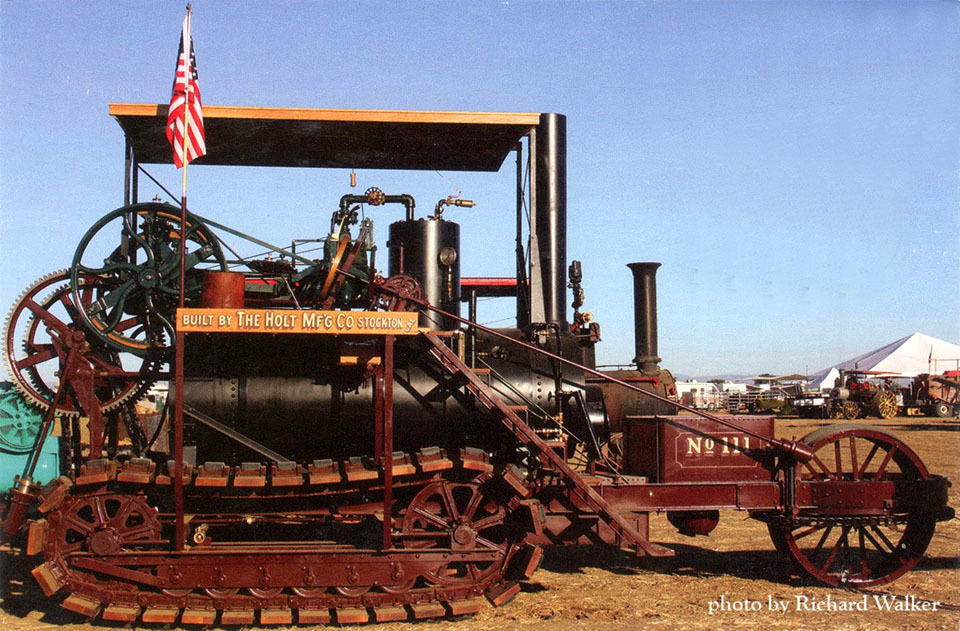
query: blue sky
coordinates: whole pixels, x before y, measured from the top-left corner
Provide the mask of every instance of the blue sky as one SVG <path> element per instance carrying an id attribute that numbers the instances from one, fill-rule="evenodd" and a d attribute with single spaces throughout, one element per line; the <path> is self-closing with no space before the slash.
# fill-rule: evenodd
<path id="1" fill-rule="evenodd" d="M 894 2 L 231 2 L 195 0 L 194 31 L 203 98 L 206 104 L 358 108 L 557 112 L 568 115 L 568 258 L 582 259 L 587 304 L 602 325 L 601 362 L 628 361 L 633 355 L 630 261 L 659 260 L 660 351 L 664 366 L 686 374 L 811 372 L 917 331 L 960 342 L 960 4 L 946 1 Z M 122 133 L 107 113 L 107 102 L 168 102 L 183 8 L 180 2 L 31 2 L 7 0 L 0 6 L 0 304 L 10 304 L 34 278 L 67 265 L 84 230 L 122 202 Z M 323 235 L 340 196 L 349 191 L 347 171 L 203 168 L 190 169 L 190 206 L 209 217 L 277 243 Z M 459 189 L 479 206 L 447 214 L 462 223 L 464 275 L 512 274 L 513 158 L 499 174 L 359 172 L 359 186 L 414 194 L 422 210 Z M 510 314 L 510 305 L 483 303 L 479 319 L 490 322 Z M 175 191 L 180 179 L 172 167 L 150 169 Z M 374 215 L 381 245 L 394 214 Z M 157 189 L 143 184 L 140 199 L 150 199 Z"/>

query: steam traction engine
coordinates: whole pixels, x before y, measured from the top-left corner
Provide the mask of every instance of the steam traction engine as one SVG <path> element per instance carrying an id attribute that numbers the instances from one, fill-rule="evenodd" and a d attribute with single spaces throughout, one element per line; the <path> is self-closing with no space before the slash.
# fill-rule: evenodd
<path id="1" fill-rule="evenodd" d="M 83 236 L 68 270 L 46 276 L 25 291 L 7 321 L 5 357 L 18 387 L 46 413 L 35 454 L 54 425 L 61 434 L 63 476 L 40 489 L 33 481 L 35 456 L 10 490 L 4 530 L 10 536 L 26 530 L 25 552 L 39 560 L 32 574 L 47 595 L 66 594 L 65 609 L 114 621 L 229 625 L 385 621 L 475 613 L 485 598 L 497 607 L 509 601 L 538 567 L 544 544 L 608 543 L 644 557 L 673 554 L 647 537 L 649 512 L 662 510 L 682 533 L 708 534 L 724 509 L 737 509 L 767 523 L 775 545 L 811 576 L 830 585 L 869 586 L 891 581 L 918 562 L 946 509 L 947 480 L 930 474 L 910 448 L 885 431 L 857 425 L 833 426 L 794 442 L 776 439 L 772 417 L 724 418 L 689 410 L 676 402 L 673 376 L 658 367 L 655 264 L 632 264 L 636 294 L 636 370 L 603 373 L 593 366 L 599 327 L 581 312 L 580 263 L 566 267 L 565 118 L 558 115 L 205 108 L 209 164 L 484 170 L 496 171 L 512 151 L 517 157 L 517 277 L 461 278 L 460 228 L 443 211 L 473 203 L 447 197 L 429 217 L 418 217 L 413 197 L 374 190 L 340 197 L 319 259 L 312 259 L 163 203 L 136 200 L 141 165 L 170 161 L 163 139 L 165 112 L 161 106 L 113 105 L 110 109 L 127 134 L 128 204 L 106 215 Z M 478 297 L 515 296 L 518 327 L 495 330 L 475 324 Z M 157 380 L 172 381 L 170 403 L 153 427 L 132 413 L 132 404 Z M 403 208 L 389 228 L 387 275 L 377 272 L 372 221 L 359 215 Z M 226 243 L 227 234 L 272 249 L 280 258 L 245 259 Z M 569 272 L 575 312 L 571 323 L 564 305 Z M 282 148 L 255 139 L 286 138 Z"/>

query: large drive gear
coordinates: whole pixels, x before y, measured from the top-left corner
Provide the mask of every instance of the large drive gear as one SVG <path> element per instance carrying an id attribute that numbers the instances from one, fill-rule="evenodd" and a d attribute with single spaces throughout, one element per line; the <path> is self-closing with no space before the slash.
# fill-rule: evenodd
<path id="1" fill-rule="evenodd" d="M 61 340 L 75 332 L 84 330 L 69 282 L 71 276 L 65 269 L 42 276 L 25 290 L 11 309 L 5 327 L 4 361 L 15 386 L 32 403 L 45 412 L 49 409 L 58 386 L 58 373 L 66 352 Z M 90 345 L 85 357 L 100 374 L 96 394 L 101 403 L 101 412 L 108 412 L 143 396 L 155 381 L 160 365 L 153 357 L 128 357 L 106 346 L 88 334 Z M 83 411 L 72 400 L 64 399 L 58 405 L 56 414 L 69 417 L 79 416 Z M 88 300 L 92 295 L 96 279 L 88 275 L 79 275 L 81 300 Z"/>

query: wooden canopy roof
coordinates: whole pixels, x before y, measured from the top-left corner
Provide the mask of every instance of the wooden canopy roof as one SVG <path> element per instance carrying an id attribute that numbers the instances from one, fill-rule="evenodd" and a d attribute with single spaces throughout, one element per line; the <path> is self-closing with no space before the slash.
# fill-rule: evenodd
<path id="1" fill-rule="evenodd" d="M 497 171 L 522 136 L 539 123 L 539 113 L 502 113 L 242 107 L 204 105 L 203 111 L 208 153 L 193 164 L 248 166 L 319 167 L 432 170 Z M 167 104 L 117 104 L 109 104 L 109 113 L 117 119 L 133 149 L 136 160 L 143 164 L 172 163 L 172 152 L 165 135 Z"/>

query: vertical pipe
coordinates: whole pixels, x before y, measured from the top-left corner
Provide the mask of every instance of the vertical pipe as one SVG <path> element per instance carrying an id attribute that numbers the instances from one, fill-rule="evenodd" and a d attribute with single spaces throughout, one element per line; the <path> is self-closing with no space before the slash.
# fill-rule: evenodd
<path id="1" fill-rule="evenodd" d="M 469 352 L 469 364 L 471 368 L 475 368 L 476 356 L 476 347 L 477 333 L 474 327 L 468 328 Z M 477 312 L 478 305 L 476 288 L 471 288 L 469 296 L 468 319 L 472 322 L 477 322 L 478 315 Z M 518 301 L 520 294 L 520 288 L 518 285 Z"/>
<path id="2" fill-rule="evenodd" d="M 383 432 L 383 369 L 382 365 L 374 372 L 373 377 L 374 381 L 373 396 L 374 438 L 374 461 L 377 466 L 383 466 L 385 453 L 384 449 Z"/>
<path id="3" fill-rule="evenodd" d="M 656 371 L 661 360 L 658 354 L 658 342 L 656 280 L 656 271 L 662 264 L 658 262 L 634 262 L 626 265 L 633 272 L 634 284 L 635 355 L 634 361 L 641 371 Z"/>
<path id="4" fill-rule="evenodd" d="M 523 145 L 521 140 L 516 143 L 516 274 L 517 281 L 516 308 L 517 327 L 522 328 L 529 325 L 529 291 L 526 280 L 527 274 L 525 251 L 523 240 L 524 201 L 525 197 L 523 170 Z"/>
<path id="5" fill-rule="evenodd" d="M 123 194 L 124 198 L 123 205 L 127 205 L 131 204 L 131 197 L 132 185 L 135 167 L 133 163 L 133 150 L 129 138 L 125 138 L 124 174 L 124 190 Z"/>
<path id="6" fill-rule="evenodd" d="M 567 326 L 565 298 L 567 264 L 566 257 L 566 117 L 561 114 L 540 114 L 537 138 L 537 202 L 535 207 L 537 236 L 540 252 L 539 271 L 542 284 L 545 322 Z"/>
<path id="7" fill-rule="evenodd" d="M 174 551 L 183 551 L 185 543 L 183 488 L 183 391 L 184 384 L 183 363 L 183 348 L 185 335 L 180 328 L 178 317 L 176 336 L 175 361 L 175 389 L 174 412 L 174 469 L 173 478 L 175 518 Z"/>
<path id="8" fill-rule="evenodd" d="M 528 313 L 523 324 L 518 323 L 518 327 L 524 327 L 533 322 L 541 323 L 545 321 L 542 278 L 540 273 L 541 261 L 541 250 L 538 238 L 538 193 L 537 126 L 528 131 L 528 155 L 527 159 L 529 194 L 529 216 L 528 237 L 529 241 L 528 256 L 528 276 L 529 286 L 527 292 L 527 299 Z"/>
<path id="9" fill-rule="evenodd" d="M 130 203 L 138 203 L 139 172 L 140 166 L 135 154 L 132 157 L 133 162 L 132 166 L 132 170 L 130 199 Z"/>
<path id="10" fill-rule="evenodd" d="M 393 379 L 394 357 L 394 335 L 386 335 L 384 339 L 383 378 L 383 443 L 385 456 L 383 465 L 384 477 L 383 544 L 385 551 L 392 548 L 391 530 L 392 526 L 391 512 L 392 508 L 393 473 L 392 469 L 393 459 Z"/>

